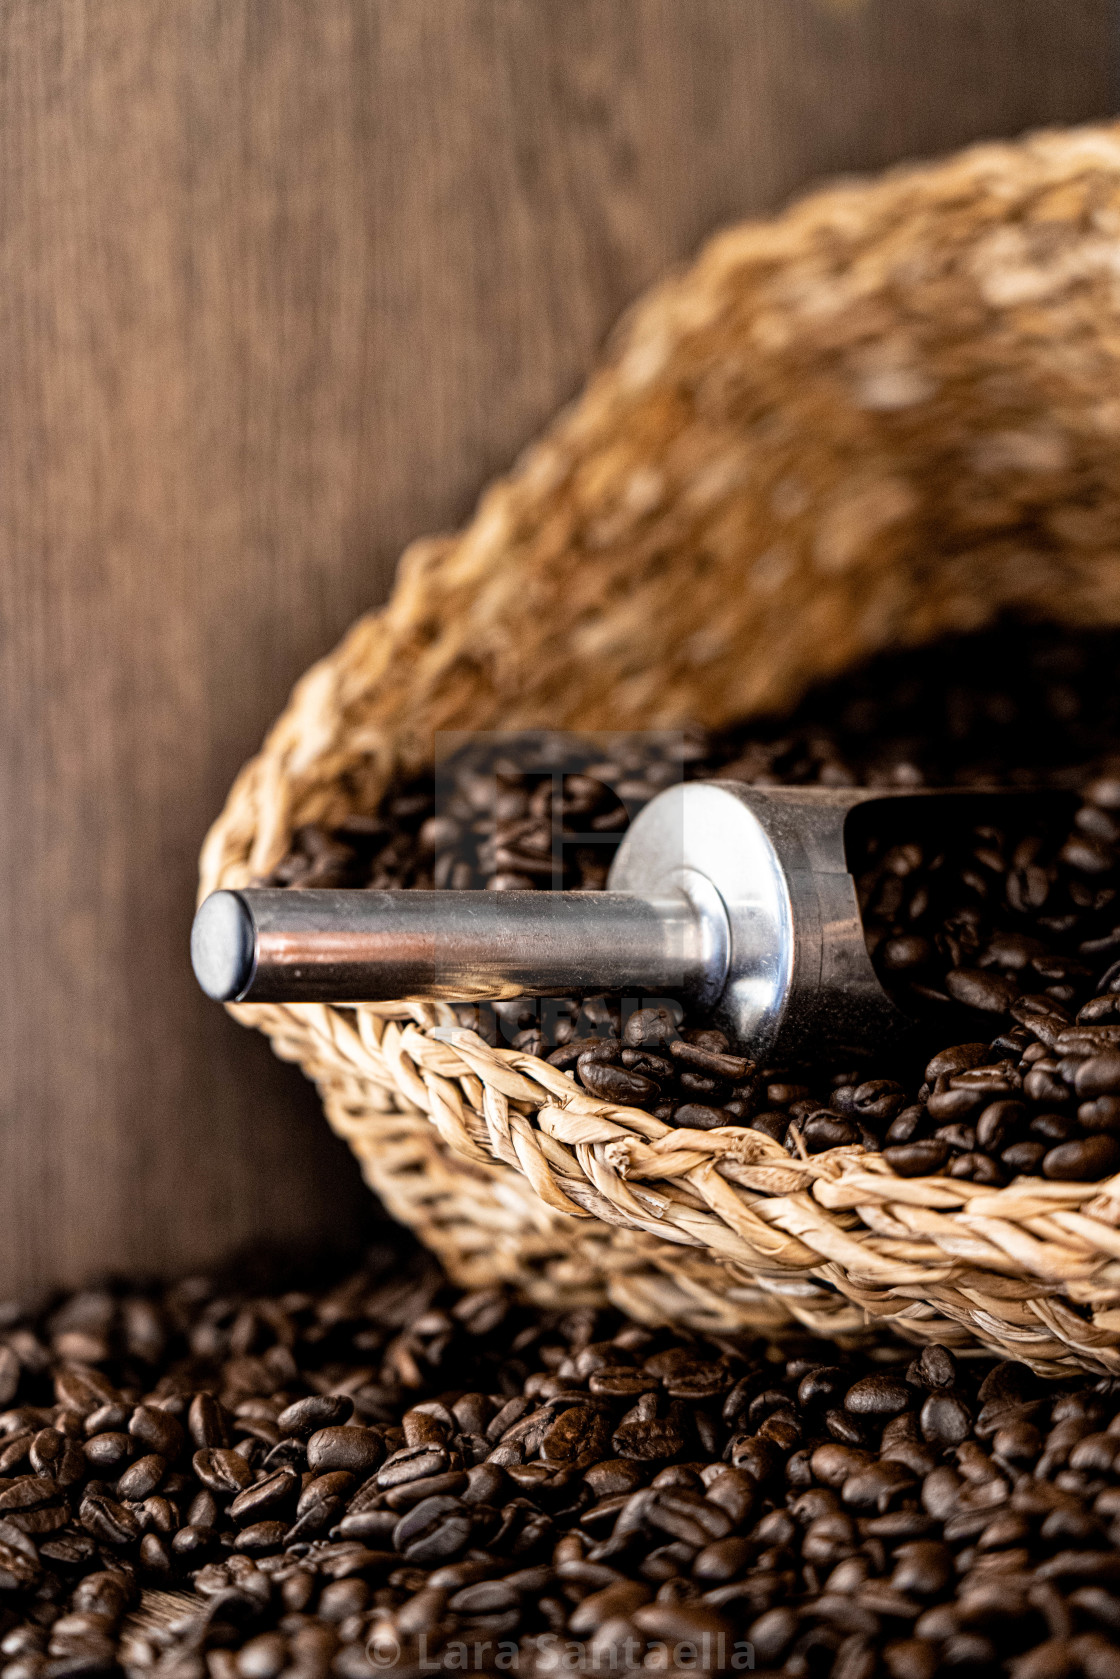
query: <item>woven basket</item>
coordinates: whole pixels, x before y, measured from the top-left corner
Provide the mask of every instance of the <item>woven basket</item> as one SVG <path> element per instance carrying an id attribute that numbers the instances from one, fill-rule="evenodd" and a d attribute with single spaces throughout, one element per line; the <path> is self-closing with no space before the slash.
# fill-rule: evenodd
<path id="1" fill-rule="evenodd" d="M 386 610 L 366 617 L 302 679 L 260 754 L 243 769 L 202 853 L 202 890 L 245 884 L 279 862 L 296 826 L 373 810 L 391 778 L 429 764 L 437 729 L 714 727 L 795 702 L 808 687 L 883 649 L 977 628 L 1005 609 L 1076 625 L 1120 624 L 1120 128 L 1045 134 L 816 194 L 773 221 L 743 225 L 714 238 L 691 269 L 655 288 L 631 313 L 583 395 L 484 497 L 464 532 L 411 546 Z M 612 1300 L 637 1317 L 721 1331 L 771 1329 L 788 1319 L 841 1338 L 883 1318 L 915 1341 L 980 1342 L 1050 1373 L 1077 1366 L 1120 1373 L 1120 1181 L 1090 1185 L 1021 1180 L 998 1192 L 963 1180 L 894 1178 L 880 1157 L 848 1147 L 799 1161 L 753 1130 L 684 1131 L 590 1097 L 565 1073 L 458 1028 L 449 1007 L 404 1003 L 353 1008 L 251 1006 L 233 1010 L 318 1083 L 330 1122 L 357 1152 L 370 1185 L 466 1287 L 509 1282 L 540 1303 Z"/>

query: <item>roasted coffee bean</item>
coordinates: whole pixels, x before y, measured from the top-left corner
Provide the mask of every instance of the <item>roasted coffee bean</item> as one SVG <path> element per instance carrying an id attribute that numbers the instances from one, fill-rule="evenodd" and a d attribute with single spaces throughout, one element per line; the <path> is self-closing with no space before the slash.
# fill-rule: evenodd
<path id="1" fill-rule="evenodd" d="M 929 1343 L 923 1349 L 917 1362 L 919 1375 L 922 1381 L 935 1388 L 945 1388 L 953 1385 L 957 1378 L 957 1364 L 951 1352 L 939 1343 Z"/>
<path id="2" fill-rule="evenodd" d="M 919 1104 L 914 1104 L 902 1109 L 891 1122 L 884 1134 L 883 1141 L 884 1147 L 901 1145 L 913 1141 L 926 1120 L 926 1110 Z"/>
<path id="3" fill-rule="evenodd" d="M 95 1434 L 85 1442 L 84 1451 L 87 1460 L 97 1473 L 112 1473 L 120 1470 L 129 1460 L 132 1454 L 132 1443 L 128 1435 L 116 1432 Z"/>
<path id="4" fill-rule="evenodd" d="M 730 1082 L 740 1082 L 753 1070 L 752 1064 L 747 1058 L 705 1047 L 701 1044 L 679 1037 L 670 1042 L 668 1047 L 670 1057 L 687 1068 L 695 1068 L 716 1078 Z"/>
<path id="5" fill-rule="evenodd" d="M 387 1490 L 399 1485 L 446 1471 L 450 1461 L 447 1451 L 441 1446 L 429 1446 L 420 1445 L 403 1447 L 388 1458 L 377 1471 L 376 1479 L 379 1489 Z"/>
<path id="6" fill-rule="evenodd" d="M 726 1081 L 712 1075 L 699 1072 L 693 1069 L 685 1068 L 677 1071 L 676 1082 L 678 1090 L 685 1099 L 708 1098 L 715 1102 L 728 1093 L 728 1087 Z"/>
<path id="7" fill-rule="evenodd" d="M 685 1102 L 677 1106 L 671 1122 L 678 1127 L 687 1129 L 710 1130 L 737 1123 L 735 1118 L 724 1109 L 693 1102 Z"/>
<path id="8" fill-rule="evenodd" d="M 137 1444 L 137 1450 L 160 1454 L 169 1464 L 177 1459 L 185 1446 L 186 1439 L 181 1423 L 166 1410 L 153 1406 L 142 1404 L 134 1408 L 128 1426 L 128 1432 Z"/>
<path id="9" fill-rule="evenodd" d="M 131 1501 L 141 1501 L 149 1497 L 159 1485 L 167 1469 L 166 1461 L 157 1454 L 148 1454 L 130 1465 L 118 1479 L 117 1490 L 120 1496 Z"/>
<path id="10" fill-rule="evenodd" d="M 1015 1174 L 1026 1175 L 1032 1174 L 1039 1168 L 1047 1151 L 1046 1144 L 1026 1140 L 1011 1145 L 1001 1151 L 1000 1158 L 1007 1168 Z"/>
<path id="11" fill-rule="evenodd" d="M 811 1115 L 804 1123 L 800 1131 L 808 1153 L 815 1154 L 831 1148 L 853 1145 L 859 1141 L 860 1133 L 856 1125 L 840 1116 L 827 1110 L 822 1110 Z"/>
<path id="12" fill-rule="evenodd" d="M 848 1389 L 844 1399 L 844 1409 L 857 1415 L 893 1417 L 908 1409 L 914 1402 L 914 1392 L 905 1381 L 885 1374 L 864 1377 Z"/>
<path id="13" fill-rule="evenodd" d="M 757 1130 L 778 1142 L 784 1142 L 790 1122 L 788 1114 L 779 1111 L 756 1114 L 749 1122 L 750 1129 Z"/>
<path id="14" fill-rule="evenodd" d="M 883 1159 L 898 1176 L 909 1178 L 936 1174 L 944 1167 L 949 1158 L 950 1152 L 948 1145 L 942 1141 L 931 1139 L 883 1149 Z"/>
<path id="15" fill-rule="evenodd" d="M 902 1087 L 893 1081 L 884 1079 L 863 1082 L 855 1088 L 853 1095 L 854 1112 L 864 1121 L 884 1125 L 888 1124 L 893 1120 L 905 1103 L 905 1093 Z"/>
<path id="16" fill-rule="evenodd" d="M 956 1446 L 967 1437 L 972 1421 L 971 1411 L 960 1397 L 946 1388 L 933 1391 L 921 1406 L 920 1423 L 922 1435 L 926 1440 L 941 1446 Z"/>
<path id="17" fill-rule="evenodd" d="M 980 1042 L 967 1042 L 944 1049 L 930 1059 L 925 1068 L 925 1080 L 931 1084 L 941 1077 L 950 1077 L 966 1070 L 984 1065 L 989 1053 L 987 1044 Z"/>
<path id="18" fill-rule="evenodd" d="M 49 1476 L 28 1475 L 6 1482 L 0 1490 L 0 1514 L 5 1515 L 10 1512 L 32 1509 L 57 1499 L 61 1490 L 57 1483 Z"/>
<path id="19" fill-rule="evenodd" d="M 629 1016 L 622 1034 L 624 1043 L 631 1046 L 664 1047 L 671 1045 L 678 1035 L 677 1017 L 671 1010 L 662 1006 L 638 1009 Z"/>
<path id="20" fill-rule="evenodd" d="M 1120 1097 L 1112 1096 L 1103 1096 L 1092 1101 L 1082 1102 L 1077 1111 L 1078 1121 L 1083 1130 L 1091 1132 L 1108 1132 L 1115 1135 L 1120 1134 Z"/>
<path id="21" fill-rule="evenodd" d="M 962 1178 L 995 1186 L 1002 1186 L 1006 1181 L 1006 1177 L 997 1162 L 982 1152 L 972 1151 L 958 1156 L 949 1163 L 948 1172 L 949 1177 Z"/>
<path id="22" fill-rule="evenodd" d="M 1039 1140 L 1048 1145 L 1066 1142 L 1077 1138 L 1081 1135 L 1079 1127 L 1072 1117 L 1057 1114 L 1043 1113 L 1033 1118 L 1028 1129 L 1030 1138 Z"/>
<path id="23" fill-rule="evenodd" d="M 1053 1179 L 1093 1182 L 1120 1170 L 1120 1139 L 1107 1134 L 1095 1134 L 1081 1140 L 1062 1143 L 1047 1152 L 1042 1161 L 1042 1172 L 1045 1177 Z"/>
<path id="24" fill-rule="evenodd" d="M 238 1452 L 218 1447 L 197 1450 L 192 1459 L 192 1468 L 201 1485 L 217 1497 L 225 1497 L 235 1495 L 253 1483 L 253 1472 L 245 1458 Z"/>
<path id="25" fill-rule="evenodd" d="M 578 1062 L 579 1077 L 585 1088 L 593 1095 L 604 1101 L 627 1106 L 640 1106 L 657 1098 L 660 1094 L 658 1083 L 644 1075 L 583 1055 Z"/>
<path id="26" fill-rule="evenodd" d="M 1084 1099 L 1093 1099 L 1103 1096 L 1120 1094 L 1120 1053 L 1106 1053 L 1092 1056 L 1078 1065 L 1074 1081 L 1077 1094 Z"/>
<path id="27" fill-rule="evenodd" d="M 637 1421 L 621 1424 L 612 1437 L 614 1450 L 619 1457 L 643 1462 L 667 1460 L 677 1456 L 684 1448 L 685 1440 L 679 1426 L 671 1419 L 659 1420 L 655 1417 L 647 1421 Z"/>
<path id="28" fill-rule="evenodd" d="M 280 1469 L 262 1480 L 248 1486 L 235 1497 L 229 1507 L 229 1513 L 234 1521 L 243 1526 L 276 1518 L 279 1512 L 294 1508 L 300 1488 L 300 1479 L 293 1469 Z"/>
<path id="29" fill-rule="evenodd" d="M 946 1144 L 952 1152 L 972 1152 L 976 1149 L 977 1137 L 975 1130 L 970 1126 L 958 1123 L 939 1127 L 933 1136 L 935 1140 Z"/>
<path id="30" fill-rule="evenodd" d="M 292 1403 L 282 1410 L 276 1418 L 276 1423 L 282 1434 L 292 1435 L 307 1441 L 318 1431 L 346 1424 L 353 1412 L 353 1400 L 345 1395 L 310 1395 Z"/>
<path id="31" fill-rule="evenodd" d="M 106 1432 L 118 1432 L 126 1428 L 131 1412 L 131 1407 L 122 1401 L 104 1403 L 84 1418 L 84 1431 L 87 1437 Z"/>
<path id="32" fill-rule="evenodd" d="M 346 1472 L 332 1471 L 314 1477 L 304 1485 L 299 1497 L 296 1508 L 297 1519 L 328 1510 L 332 1511 L 354 1490 L 355 1478 Z"/>
<path id="33" fill-rule="evenodd" d="M 85 1475 L 88 1461 L 82 1448 L 55 1428 L 42 1429 L 32 1440 L 28 1452 L 28 1460 L 36 1473 L 50 1476 L 60 1488 L 67 1488 L 79 1482 Z"/>
<path id="34" fill-rule="evenodd" d="M 546 1056 L 549 1063 L 565 1070 L 575 1070 L 579 1061 L 585 1057 L 590 1061 L 597 1061 L 609 1064 L 621 1062 L 622 1049 L 618 1042 L 599 1038 L 578 1038 L 570 1041 Z"/>
<path id="35" fill-rule="evenodd" d="M 100 1372 L 83 1363 L 63 1364 L 54 1374 L 54 1391 L 59 1405 L 83 1418 L 104 1405 L 121 1403 L 121 1394 Z"/>
<path id="36" fill-rule="evenodd" d="M 343 1426 L 333 1426 L 317 1430 L 307 1441 L 307 1461 L 309 1469 L 316 1473 L 332 1470 L 344 1470 L 360 1476 L 368 1475 L 384 1458 L 384 1443 L 381 1435 L 374 1429 Z"/>
<path id="37" fill-rule="evenodd" d="M 428 1566 L 447 1561 L 463 1549 L 471 1534 L 471 1517 L 460 1501 L 445 1496 L 427 1499 L 412 1508 L 398 1523 L 393 1532 L 393 1548 L 409 1563 Z"/>
<path id="38" fill-rule="evenodd" d="M 975 1126 L 976 1143 L 982 1150 L 997 1154 L 1012 1133 L 1027 1117 L 1028 1111 L 1024 1103 L 1013 1100 L 998 1100 L 985 1107 L 976 1119 Z"/>
<path id="39" fill-rule="evenodd" d="M 969 1008 L 995 1014 L 1005 1013 L 1018 996 L 1019 988 L 1011 981 L 989 971 L 962 967 L 949 972 L 945 979 L 946 988 L 955 1000 Z"/>
<path id="40" fill-rule="evenodd" d="M 672 1061 L 663 1056 L 644 1049 L 624 1048 L 621 1053 L 621 1063 L 624 1068 L 648 1076 L 656 1082 L 673 1078 L 675 1068 Z"/>
<path id="41" fill-rule="evenodd" d="M 927 1104 L 928 1117 L 940 1127 L 969 1121 L 976 1115 L 985 1102 L 986 1092 L 969 1087 L 957 1088 L 947 1086 L 931 1092 Z"/>
<path id="42" fill-rule="evenodd" d="M 140 1526 L 135 1514 L 128 1506 L 114 1500 L 104 1493 L 89 1492 L 81 1502 L 79 1518 L 84 1528 L 99 1542 L 113 1546 L 122 1546 L 140 1538 Z"/>

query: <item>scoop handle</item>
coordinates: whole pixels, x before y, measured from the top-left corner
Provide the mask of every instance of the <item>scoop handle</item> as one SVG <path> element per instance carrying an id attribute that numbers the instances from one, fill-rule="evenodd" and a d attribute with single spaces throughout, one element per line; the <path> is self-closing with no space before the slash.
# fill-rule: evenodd
<path id="1" fill-rule="evenodd" d="M 412 998 L 465 1001 L 530 996 L 579 996 L 605 991 L 654 996 L 688 996 L 702 989 L 709 977 L 715 936 L 683 891 L 669 890 L 657 900 L 615 892 L 299 890 L 261 889 L 215 891 L 197 910 L 190 948 L 196 977 L 208 996 L 223 1002 L 351 1003 Z"/>

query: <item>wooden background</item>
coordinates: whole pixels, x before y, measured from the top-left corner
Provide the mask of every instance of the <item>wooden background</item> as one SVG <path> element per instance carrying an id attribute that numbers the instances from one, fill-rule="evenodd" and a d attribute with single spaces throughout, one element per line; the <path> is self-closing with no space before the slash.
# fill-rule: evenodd
<path id="1" fill-rule="evenodd" d="M 461 520 L 481 486 L 575 389 L 622 306 L 720 222 L 777 205 L 805 182 L 1026 127 L 1107 115 L 1117 107 L 1117 0 L 358 0 L 0 0 L 0 1291 L 23 1290 L 115 1270 L 196 1267 L 261 1237 L 288 1247 L 357 1241 L 373 1215 L 348 1156 L 328 1135 L 309 1086 L 195 992 L 186 957 L 198 844 L 230 781 L 305 666 L 387 590 L 398 551 L 411 536 Z"/>

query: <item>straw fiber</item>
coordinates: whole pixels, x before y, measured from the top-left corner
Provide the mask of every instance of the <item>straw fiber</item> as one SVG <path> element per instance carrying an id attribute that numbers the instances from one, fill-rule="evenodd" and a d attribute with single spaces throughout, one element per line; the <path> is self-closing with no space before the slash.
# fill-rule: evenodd
<path id="1" fill-rule="evenodd" d="M 411 545 L 388 607 L 365 618 L 300 682 L 258 756 L 243 769 L 203 850 L 202 889 L 248 883 L 278 863 L 298 826 L 373 810 L 392 777 L 429 764 L 438 729 L 714 727 L 795 703 L 805 690 L 884 649 L 977 628 L 1005 611 L 1078 625 L 1120 624 L 1120 128 L 1041 134 L 815 194 L 776 219 L 727 230 L 632 309 L 584 393 L 483 499 L 463 532 Z M 884 1319 L 915 1341 L 981 1342 L 1052 1372 L 1077 1366 L 1120 1373 L 1120 1179 L 1092 1186 L 1021 1179 L 999 1192 L 963 1180 L 894 1178 L 880 1157 L 849 1147 L 802 1160 L 753 1130 L 683 1131 L 592 1098 L 567 1075 L 526 1054 L 488 1047 L 442 1006 L 407 1003 L 350 1008 L 253 1006 L 234 1009 L 319 1084 L 330 1123 L 353 1145 L 372 1187 L 468 1287 L 508 1280 L 540 1302 L 611 1298 L 640 1318 L 724 1329 L 774 1327 L 790 1317 L 839 1338 Z"/>

